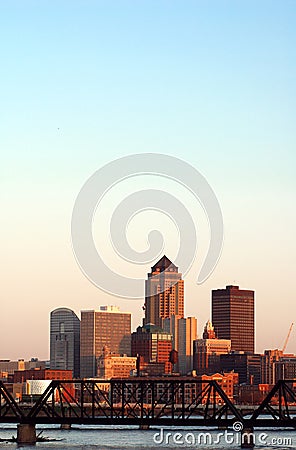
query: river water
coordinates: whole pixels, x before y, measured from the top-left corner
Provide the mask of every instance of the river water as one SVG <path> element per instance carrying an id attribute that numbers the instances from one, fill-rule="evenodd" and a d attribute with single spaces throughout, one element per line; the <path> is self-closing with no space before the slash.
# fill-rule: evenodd
<path id="1" fill-rule="evenodd" d="M 225 431 L 214 429 L 169 427 L 165 428 L 154 427 L 147 430 L 141 430 L 137 427 L 106 426 L 76 426 L 69 430 L 61 430 L 59 426 L 37 426 L 37 434 L 41 433 L 42 437 L 51 439 L 47 442 L 39 442 L 34 446 L 19 446 L 15 443 L 2 441 L 16 435 L 16 426 L 11 424 L 0 424 L 0 449 L 28 449 L 83 450 L 114 449 L 118 450 L 131 449 L 148 449 L 161 448 L 165 449 L 188 448 L 204 450 L 215 449 L 223 450 L 228 448 L 240 450 L 240 434 L 231 430 Z M 255 435 L 256 448 L 263 450 L 278 449 L 296 449 L 296 430 L 273 430 L 256 430 Z"/>

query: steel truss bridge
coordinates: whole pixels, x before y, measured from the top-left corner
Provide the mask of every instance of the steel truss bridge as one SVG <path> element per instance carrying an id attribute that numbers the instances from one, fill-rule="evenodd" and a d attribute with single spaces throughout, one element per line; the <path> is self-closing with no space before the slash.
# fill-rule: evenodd
<path id="1" fill-rule="evenodd" d="M 280 380 L 273 388 L 260 405 L 248 409 L 234 404 L 215 381 L 199 381 L 193 378 L 180 378 L 174 377 L 149 379 L 136 377 L 132 379 L 92 380 L 53 380 L 34 404 L 17 403 L 2 382 L 0 382 L 0 423 L 34 424 L 90 424 L 111 425 L 168 426 L 203 426 L 231 427 L 235 422 L 240 422 L 244 429 L 253 429 L 257 427 L 289 427 L 296 428 L 296 395 L 294 391 L 295 380 Z"/>

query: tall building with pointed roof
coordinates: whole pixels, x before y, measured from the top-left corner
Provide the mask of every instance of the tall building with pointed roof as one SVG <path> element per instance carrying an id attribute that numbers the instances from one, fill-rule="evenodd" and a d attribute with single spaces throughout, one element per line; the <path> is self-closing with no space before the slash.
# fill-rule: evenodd
<path id="1" fill-rule="evenodd" d="M 144 325 L 151 323 L 158 326 L 163 327 L 163 320 L 172 317 L 174 314 L 184 318 L 184 282 L 182 279 L 182 274 L 178 272 L 178 268 L 164 255 L 151 269 L 151 273 L 148 273 L 148 278 L 145 282 L 145 312 Z"/>
<path id="2" fill-rule="evenodd" d="M 152 273 L 156 272 L 160 272 L 167 271 L 174 272 L 178 273 L 178 267 L 175 266 L 169 259 L 165 254 L 151 269 L 152 269 Z"/>

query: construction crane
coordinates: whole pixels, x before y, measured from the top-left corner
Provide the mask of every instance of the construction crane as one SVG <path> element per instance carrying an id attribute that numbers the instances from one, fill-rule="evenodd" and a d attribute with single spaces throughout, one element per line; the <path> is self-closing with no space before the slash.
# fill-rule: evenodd
<path id="1" fill-rule="evenodd" d="M 290 337 L 294 323 L 292 322 L 290 326 L 288 334 L 284 343 L 284 345 L 282 350 L 283 354 L 285 351 Z"/>

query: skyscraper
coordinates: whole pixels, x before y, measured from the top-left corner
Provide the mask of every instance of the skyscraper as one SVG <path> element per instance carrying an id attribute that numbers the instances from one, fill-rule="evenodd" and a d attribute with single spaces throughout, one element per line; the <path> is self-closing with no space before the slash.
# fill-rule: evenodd
<path id="1" fill-rule="evenodd" d="M 233 351 L 242 351 L 252 353 L 254 353 L 255 341 L 254 312 L 254 291 L 248 290 L 240 290 L 238 286 L 226 286 L 226 289 L 218 289 L 212 291 L 212 321 L 219 339 L 231 339 L 231 347 Z"/>
<path id="2" fill-rule="evenodd" d="M 172 335 L 173 339 L 172 343 L 173 345 L 173 349 L 178 352 L 178 363 L 174 369 L 181 373 L 181 375 L 185 375 L 192 370 L 193 366 L 193 341 L 197 339 L 197 319 L 194 317 L 190 317 L 186 318 L 178 316 L 173 315 L 169 318 L 165 318 L 163 321 L 164 325 L 164 330 Z"/>
<path id="3" fill-rule="evenodd" d="M 185 375 L 193 369 L 193 343 L 196 338 L 197 340 L 197 319 L 194 317 L 188 317 L 179 319 L 179 331 L 178 335 L 179 341 L 178 351 L 179 357 L 178 364 L 179 372 Z"/>
<path id="4" fill-rule="evenodd" d="M 184 282 L 182 279 L 182 274 L 178 272 L 178 268 L 164 255 L 151 269 L 151 273 L 148 274 L 148 278 L 145 282 L 145 315 L 144 324 L 153 324 L 163 328 L 163 319 L 169 318 L 173 315 L 179 315 L 180 317 L 184 317 Z"/>
<path id="5" fill-rule="evenodd" d="M 94 377 L 97 373 L 97 359 L 102 353 L 103 348 L 106 346 L 110 349 L 111 353 L 130 355 L 131 349 L 131 314 L 126 312 L 121 312 L 118 307 L 110 306 L 101 306 L 98 311 L 94 310 L 81 311 L 81 333 L 80 356 L 81 377 Z"/>
<path id="6" fill-rule="evenodd" d="M 71 309 L 65 308 L 58 308 L 51 312 L 50 317 L 50 369 L 71 370 L 75 378 L 79 377 L 80 357 L 80 321 L 76 314 Z"/>

